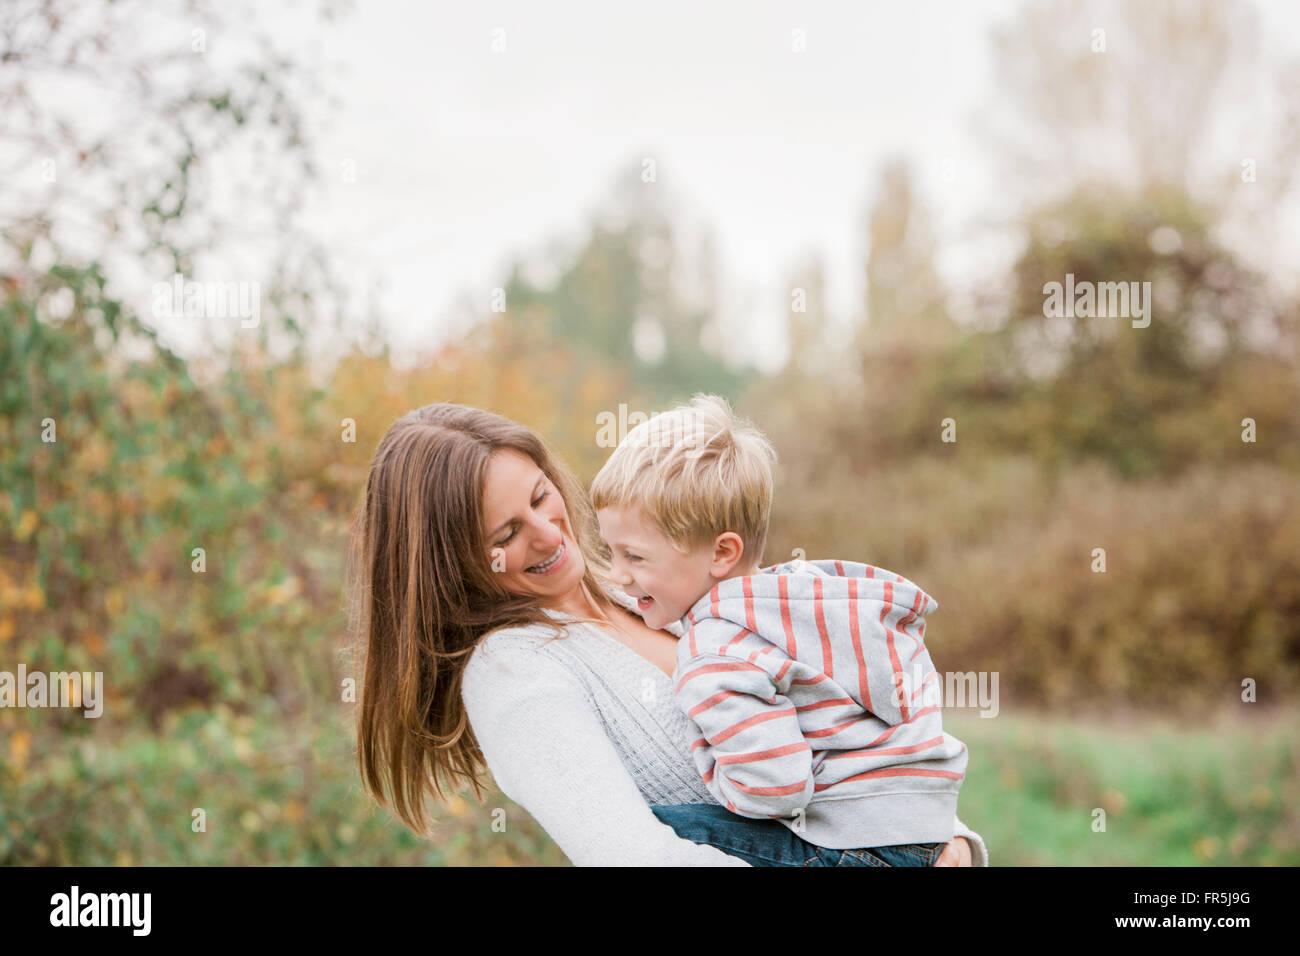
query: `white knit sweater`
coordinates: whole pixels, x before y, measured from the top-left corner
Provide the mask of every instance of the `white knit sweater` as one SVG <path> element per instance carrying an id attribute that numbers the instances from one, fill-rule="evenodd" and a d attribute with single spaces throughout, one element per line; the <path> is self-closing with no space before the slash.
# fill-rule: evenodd
<path id="1" fill-rule="evenodd" d="M 697 733 L 675 702 L 671 677 L 620 641 L 595 625 L 573 622 L 567 626 L 568 636 L 552 640 L 553 632 L 544 626 L 509 628 L 492 633 L 479 643 L 465 669 L 462 699 L 488 768 L 502 792 L 532 815 L 576 866 L 746 866 L 750 864 L 715 848 L 683 839 L 653 815 L 650 805 L 716 802 L 694 767 L 689 744 Z M 974 865 L 988 865 L 983 840 L 957 820 L 954 834 L 971 839 Z M 622 605 L 635 611 L 635 601 L 612 584 L 606 590 Z M 559 612 L 546 611 L 555 620 L 572 620 Z M 679 625 L 667 629 L 681 637 Z"/>

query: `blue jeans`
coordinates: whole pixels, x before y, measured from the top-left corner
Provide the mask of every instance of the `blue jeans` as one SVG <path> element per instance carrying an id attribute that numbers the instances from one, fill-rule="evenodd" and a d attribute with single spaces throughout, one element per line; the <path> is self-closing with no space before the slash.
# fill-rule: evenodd
<path id="1" fill-rule="evenodd" d="M 679 837 L 700 844 L 711 845 L 754 866 L 819 866 L 932 867 L 946 844 L 939 843 L 904 844 L 870 848 L 830 849 L 817 846 L 802 839 L 781 822 L 739 816 L 718 805 L 701 803 L 651 806 L 652 810 L 660 821 L 672 827 Z"/>

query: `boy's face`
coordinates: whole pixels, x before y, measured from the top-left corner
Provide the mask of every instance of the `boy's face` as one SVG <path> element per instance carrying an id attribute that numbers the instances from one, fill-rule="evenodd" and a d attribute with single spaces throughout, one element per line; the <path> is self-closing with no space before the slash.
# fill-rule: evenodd
<path id="1" fill-rule="evenodd" d="M 648 626 L 659 629 L 684 617 L 691 607 L 718 582 L 712 571 L 714 567 L 714 549 L 706 544 L 684 554 L 636 508 L 611 508 L 599 509 L 597 516 L 602 536 L 611 551 L 612 580 L 630 595 L 638 599 L 638 608 Z"/>

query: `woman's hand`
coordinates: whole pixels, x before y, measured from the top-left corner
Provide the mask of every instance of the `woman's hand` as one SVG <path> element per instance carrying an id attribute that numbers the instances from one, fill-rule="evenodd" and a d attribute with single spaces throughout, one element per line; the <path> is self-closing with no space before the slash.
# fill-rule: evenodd
<path id="1" fill-rule="evenodd" d="M 966 837 L 957 837 L 948 843 L 933 866 L 972 866 L 972 853 L 970 843 Z"/>

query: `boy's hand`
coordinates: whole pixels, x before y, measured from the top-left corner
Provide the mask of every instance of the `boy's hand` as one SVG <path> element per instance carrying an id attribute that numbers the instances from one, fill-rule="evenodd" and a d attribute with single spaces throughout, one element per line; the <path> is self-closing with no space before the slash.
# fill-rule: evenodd
<path id="1" fill-rule="evenodd" d="M 964 837 L 957 837 L 947 844 L 933 866 L 971 866 L 972 853 L 968 839 Z"/>

